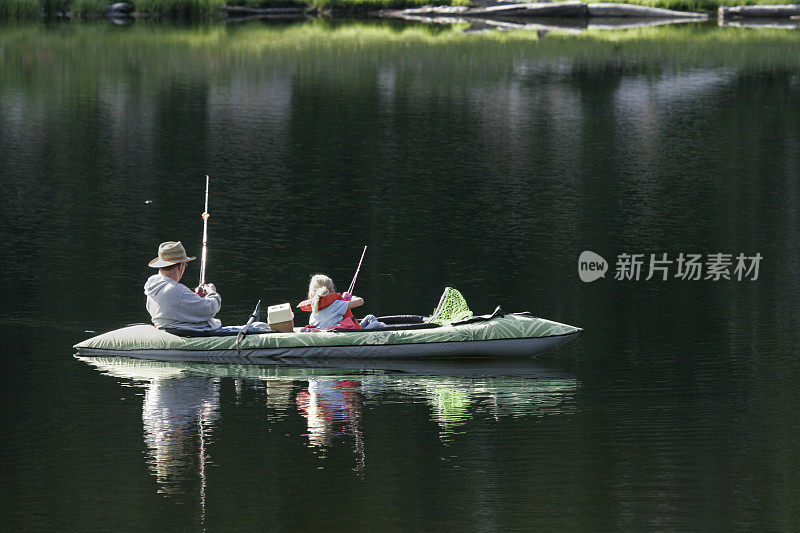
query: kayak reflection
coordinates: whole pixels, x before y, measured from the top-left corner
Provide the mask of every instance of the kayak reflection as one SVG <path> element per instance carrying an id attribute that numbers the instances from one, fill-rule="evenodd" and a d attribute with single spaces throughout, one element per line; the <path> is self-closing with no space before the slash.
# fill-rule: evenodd
<path id="1" fill-rule="evenodd" d="M 149 467 L 157 482 L 159 492 L 167 494 L 198 494 L 202 516 L 205 512 L 207 472 L 220 419 L 220 403 L 250 404 L 265 411 L 268 429 L 281 428 L 276 434 L 298 433 L 292 417 L 304 419 L 306 431 L 299 435 L 322 461 L 329 449 L 347 444 L 354 454 L 353 471 L 364 473 L 369 462 L 364 448 L 370 444 L 369 411 L 379 405 L 425 404 L 429 409 L 429 419 L 439 427 L 439 438 L 444 444 L 469 430 L 471 421 L 570 414 L 574 411 L 574 396 L 580 385 L 573 376 L 532 361 L 451 363 L 423 362 L 394 362 L 383 368 L 360 368 L 355 361 L 352 367 L 341 368 L 276 365 L 225 365 L 157 362 L 119 357 L 77 357 L 105 374 L 126 380 L 121 384 L 145 387 L 142 415 L 144 439 Z M 226 379 L 232 379 L 236 398 L 225 398 Z"/>

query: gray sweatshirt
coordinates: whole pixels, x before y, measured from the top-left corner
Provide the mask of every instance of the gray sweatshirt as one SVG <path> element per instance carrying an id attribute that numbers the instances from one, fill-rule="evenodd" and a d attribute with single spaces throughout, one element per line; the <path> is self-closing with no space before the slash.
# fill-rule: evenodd
<path id="1" fill-rule="evenodd" d="M 152 318 L 153 324 L 160 329 L 169 327 L 201 331 L 218 329 L 222 322 L 214 317 L 221 307 L 221 298 L 219 294 L 214 292 L 201 297 L 184 285 L 160 274 L 152 275 L 144 284 L 144 292 L 147 297 L 146 307 Z"/>

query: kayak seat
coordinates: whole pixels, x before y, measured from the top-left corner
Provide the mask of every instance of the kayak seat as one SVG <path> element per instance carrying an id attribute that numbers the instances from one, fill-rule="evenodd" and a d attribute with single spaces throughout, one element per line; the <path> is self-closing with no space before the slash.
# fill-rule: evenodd
<path id="1" fill-rule="evenodd" d="M 228 331 L 210 330 L 200 331 L 177 328 L 165 328 L 162 330 L 171 334 L 182 337 L 214 337 L 235 336 L 239 335 L 239 331 Z M 281 333 L 278 331 L 269 330 L 269 331 L 251 331 L 247 334 L 258 334 Z"/>

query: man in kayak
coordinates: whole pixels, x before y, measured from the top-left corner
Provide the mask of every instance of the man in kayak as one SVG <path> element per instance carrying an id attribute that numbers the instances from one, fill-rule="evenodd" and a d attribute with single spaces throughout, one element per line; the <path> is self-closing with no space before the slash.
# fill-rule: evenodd
<path id="1" fill-rule="evenodd" d="M 215 317 L 221 307 L 221 297 L 216 291 L 214 284 L 209 283 L 204 285 L 205 296 L 201 297 L 179 282 L 185 272 L 187 263 L 196 259 L 196 257 L 188 257 L 181 242 L 168 241 L 161 244 L 158 250 L 158 256 L 149 263 L 149 267 L 158 268 L 159 272 L 148 279 L 144 286 L 144 292 L 147 297 L 146 307 L 152 318 L 153 323 L 158 329 L 173 328 L 184 330 L 201 331 L 217 330 L 221 325 L 221 321 Z"/>

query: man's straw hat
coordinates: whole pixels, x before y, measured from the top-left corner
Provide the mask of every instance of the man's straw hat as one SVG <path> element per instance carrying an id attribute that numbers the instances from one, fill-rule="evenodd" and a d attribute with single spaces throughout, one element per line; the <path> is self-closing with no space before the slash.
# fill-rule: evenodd
<path id="1" fill-rule="evenodd" d="M 149 264 L 150 267 L 159 268 L 167 267 L 179 263 L 191 261 L 196 259 L 196 257 L 187 257 L 184 247 L 180 241 L 175 242 L 171 241 L 167 241 L 160 244 L 158 252 L 158 257 L 152 260 Z"/>

